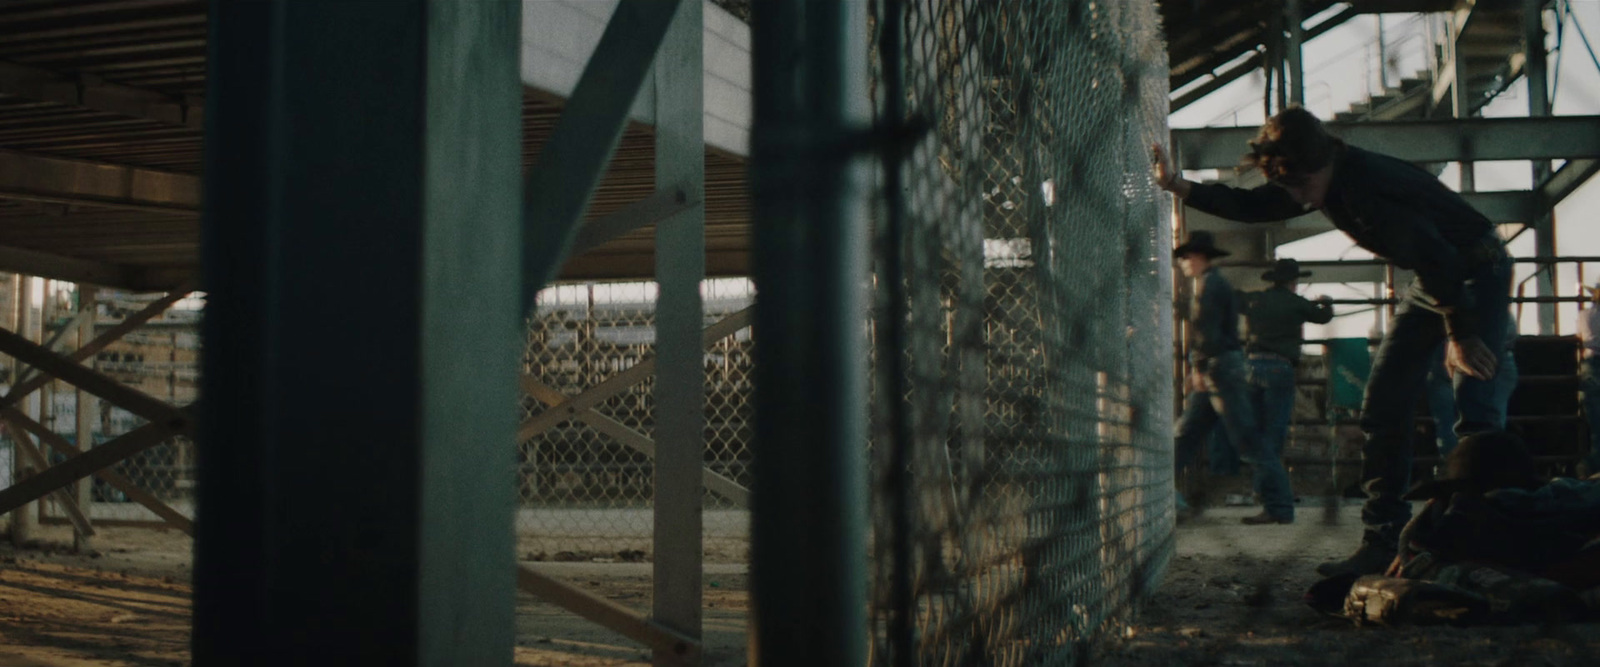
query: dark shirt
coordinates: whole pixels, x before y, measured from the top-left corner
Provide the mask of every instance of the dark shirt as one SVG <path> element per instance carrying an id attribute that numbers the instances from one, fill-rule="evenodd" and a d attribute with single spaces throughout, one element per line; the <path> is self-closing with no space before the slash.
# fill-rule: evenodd
<path id="1" fill-rule="evenodd" d="M 1190 352 L 1190 362 L 1204 371 L 1210 359 L 1226 352 L 1241 350 L 1241 345 L 1238 331 L 1239 307 L 1237 295 L 1230 283 L 1214 267 L 1198 278 L 1190 311 L 1192 338 Z"/>
<path id="2" fill-rule="evenodd" d="M 1328 323 L 1334 315 L 1331 304 L 1312 302 L 1300 296 L 1285 286 L 1277 286 L 1263 291 L 1243 294 L 1243 312 L 1246 327 L 1245 348 L 1249 353 L 1268 353 L 1281 356 L 1292 362 L 1298 360 L 1303 342 L 1302 326 L 1307 322 L 1322 324 Z"/>
<path id="3" fill-rule="evenodd" d="M 1322 210 L 1332 223 L 1362 247 L 1404 269 L 1415 271 L 1424 294 L 1413 294 L 1420 304 L 1444 314 L 1451 338 L 1470 337 L 1476 320 L 1471 295 L 1463 286 L 1475 264 L 1505 252 L 1493 232 L 1493 223 L 1432 175 L 1406 161 L 1345 145 L 1336 159 Z M 1272 222 L 1302 215 L 1307 209 L 1294 201 L 1283 188 L 1269 184 L 1246 190 L 1218 184 L 1195 184 L 1185 201 L 1188 205 L 1217 216 L 1243 222 Z"/>

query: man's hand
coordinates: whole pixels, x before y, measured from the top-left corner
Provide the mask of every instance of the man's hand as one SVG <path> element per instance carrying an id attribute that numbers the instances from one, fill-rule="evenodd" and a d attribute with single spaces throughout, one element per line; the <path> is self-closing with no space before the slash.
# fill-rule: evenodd
<path id="1" fill-rule="evenodd" d="M 1205 382 L 1203 374 L 1197 371 L 1191 371 L 1188 375 L 1188 380 L 1187 384 L 1190 392 L 1197 393 L 1208 391 Z"/>
<path id="2" fill-rule="evenodd" d="M 1315 300 L 1316 303 L 1324 305 L 1332 305 L 1332 297 L 1327 295 L 1321 295 L 1323 296 L 1318 296 Z"/>
<path id="3" fill-rule="evenodd" d="M 1152 147 L 1154 180 L 1158 186 L 1180 197 L 1186 197 L 1189 190 L 1188 183 L 1172 163 L 1165 150 L 1159 143 L 1154 143 Z"/>
<path id="4" fill-rule="evenodd" d="M 1499 359 L 1477 336 L 1465 339 L 1448 341 L 1446 351 L 1445 366 L 1452 376 L 1459 372 L 1481 380 L 1488 380 L 1494 377 Z"/>

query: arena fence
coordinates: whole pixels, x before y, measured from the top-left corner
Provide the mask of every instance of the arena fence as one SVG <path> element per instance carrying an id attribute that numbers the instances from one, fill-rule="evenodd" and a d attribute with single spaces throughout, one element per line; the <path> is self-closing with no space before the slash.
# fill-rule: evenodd
<path id="1" fill-rule="evenodd" d="M 1073 664 L 1158 581 L 1172 552 L 1170 201 L 1151 183 L 1149 145 L 1166 132 L 1167 70 L 1155 8 L 1150 3 L 927 0 L 873 3 L 874 45 L 870 65 L 875 126 L 916 140 L 882 160 L 883 206 L 877 207 L 877 313 L 874 321 L 880 371 L 892 355 L 904 360 L 904 374 L 878 373 L 874 389 L 872 634 L 882 664 Z"/>

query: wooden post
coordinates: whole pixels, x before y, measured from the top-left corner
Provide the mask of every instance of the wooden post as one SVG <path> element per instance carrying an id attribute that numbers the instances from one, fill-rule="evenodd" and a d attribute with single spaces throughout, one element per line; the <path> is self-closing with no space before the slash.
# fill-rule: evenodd
<path id="1" fill-rule="evenodd" d="M 16 313 L 13 320 L 16 324 L 16 334 L 24 338 L 29 338 L 33 327 L 32 304 L 32 277 L 20 275 L 16 276 L 15 299 Z M 10 534 L 13 544 L 19 547 L 32 540 L 37 523 L 35 505 L 29 502 L 11 513 Z M 31 469 L 19 446 L 14 443 L 12 455 L 13 485 L 29 475 Z M 37 398 L 29 397 L 22 410 L 32 418 L 38 418 Z M 21 378 L 21 362 L 14 359 L 12 385 L 16 385 Z"/>
<path id="2" fill-rule="evenodd" d="M 75 415 L 76 419 L 76 445 L 81 450 L 87 450 L 93 447 L 94 415 L 98 413 L 99 407 L 97 398 L 80 388 L 76 393 Z M 95 287 L 79 285 L 78 309 L 88 315 L 80 320 L 76 338 L 76 346 L 81 348 L 93 340 L 97 306 L 97 293 Z M 76 484 L 73 493 L 80 508 L 88 521 L 92 522 L 92 479 L 83 479 Z M 81 553 L 91 550 L 87 536 L 75 531 L 74 550 Z M 96 368 L 93 359 L 86 359 L 83 363 L 91 369 Z"/>

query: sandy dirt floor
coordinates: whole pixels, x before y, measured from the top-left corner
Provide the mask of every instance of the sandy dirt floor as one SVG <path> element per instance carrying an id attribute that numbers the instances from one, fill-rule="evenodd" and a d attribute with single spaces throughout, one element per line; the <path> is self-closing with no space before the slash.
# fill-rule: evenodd
<path id="1" fill-rule="evenodd" d="M 1116 667 L 1153 665 L 1194 666 L 1344 666 L 1373 667 L 1434 666 L 1499 667 L 1600 665 L 1600 623 L 1550 627 L 1399 628 L 1355 627 L 1350 621 L 1318 615 L 1300 602 L 1303 592 L 1318 579 L 1313 568 L 1320 562 L 1349 554 L 1360 538 L 1359 506 L 1348 504 L 1333 510 L 1301 507 L 1295 525 L 1243 526 L 1238 519 L 1258 511 L 1257 507 L 1210 509 L 1200 519 L 1179 528 L 1177 557 L 1172 563 L 1163 586 L 1153 595 L 1123 640 L 1107 647 L 1098 664 Z"/>
<path id="2" fill-rule="evenodd" d="M 1330 513 L 1303 507 L 1296 525 L 1245 527 L 1237 520 L 1256 510 L 1243 507 L 1217 508 L 1179 529 L 1178 552 L 1163 584 L 1121 639 L 1107 644 L 1093 663 L 1115 667 L 1152 665 L 1271 666 L 1357 665 L 1362 667 L 1435 666 L 1503 667 L 1600 665 L 1600 624 L 1502 628 L 1357 628 L 1345 621 L 1316 615 L 1299 601 L 1302 593 L 1316 578 L 1312 568 L 1320 561 L 1346 554 L 1359 539 L 1358 507 L 1348 504 Z M 91 554 L 69 554 L 70 534 L 64 527 L 46 527 L 34 547 L 19 550 L 0 540 L 0 667 L 164 666 L 188 664 L 190 541 L 180 533 L 127 528 L 103 528 Z M 520 596 L 517 611 L 516 665 L 547 667 L 648 666 L 648 649 L 531 597 Z M 743 565 L 710 565 L 705 575 L 706 666 L 727 667 L 744 664 L 748 581 Z M 546 572 L 635 610 L 648 611 L 651 597 L 650 563 L 593 555 L 581 561 L 530 563 Z"/>

